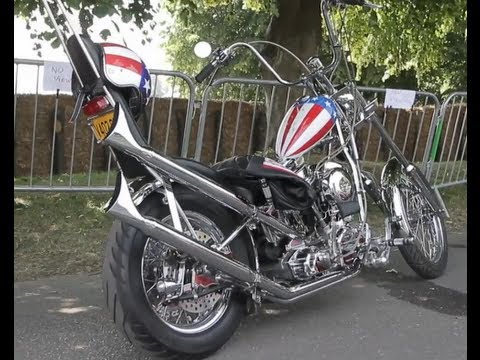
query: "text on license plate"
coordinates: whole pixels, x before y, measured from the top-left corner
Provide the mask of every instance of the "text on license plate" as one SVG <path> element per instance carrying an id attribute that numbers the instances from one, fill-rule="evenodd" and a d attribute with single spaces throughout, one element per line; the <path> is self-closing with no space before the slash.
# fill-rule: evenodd
<path id="1" fill-rule="evenodd" d="M 91 126 L 93 130 L 95 136 L 97 140 L 101 141 L 104 140 L 108 133 L 111 127 L 113 122 L 114 112 L 112 111 L 93 119 L 91 123 Z"/>

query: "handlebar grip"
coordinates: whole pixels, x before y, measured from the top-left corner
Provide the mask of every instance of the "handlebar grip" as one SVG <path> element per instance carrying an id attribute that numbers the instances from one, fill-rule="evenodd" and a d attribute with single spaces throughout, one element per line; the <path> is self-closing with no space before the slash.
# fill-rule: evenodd
<path id="1" fill-rule="evenodd" d="M 217 67 L 211 63 L 213 62 L 210 62 L 202 69 L 200 73 L 195 76 L 195 80 L 199 83 L 203 82 L 215 69 Z"/>

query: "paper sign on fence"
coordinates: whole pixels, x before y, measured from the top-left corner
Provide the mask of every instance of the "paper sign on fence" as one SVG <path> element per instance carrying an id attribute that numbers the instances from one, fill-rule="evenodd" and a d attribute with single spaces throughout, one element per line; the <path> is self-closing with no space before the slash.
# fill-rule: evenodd
<path id="1" fill-rule="evenodd" d="M 43 90 L 49 91 L 54 90 L 66 91 L 71 92 L 71 88 L 72 68 L 69 62 L 65 62 L 45 61 L 44 65 L 43 84 Z"/>
<path id="2" fill-rule="evenodd" d="M 390 89 L 386 88 L 386 93 L 384 105 L 386 109 L 388 107 L 394 108 L 401 109 L 411 109 L 413 105 L 415 98 L 416 92 L 412 90 Z"/>

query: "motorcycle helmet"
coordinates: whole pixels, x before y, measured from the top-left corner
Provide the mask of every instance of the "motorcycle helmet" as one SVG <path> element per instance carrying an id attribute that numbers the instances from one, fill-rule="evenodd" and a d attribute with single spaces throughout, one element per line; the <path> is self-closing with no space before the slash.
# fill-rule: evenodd
<path id="1" fill-rule="evenodd" d="M 100 43 L 103 50 L 103 59 L 102 63 L 105 79 L 125 93 L 126 98 L 129 102 L 132 113 L 136 116 L 141 112 L 148 103 L 151 93 L 151 78 L 150 73 L 142 59 L 134 52 L 126 47 L 118 44 L 108 43 Z"/>
<path id="2" fill-rule="evenodd" d="M 149 100 L 152 94 L 150 72 L 140 57 L 134 52 L 128 48 L 122 45 L 110 43 L 101 43 L 97 44 L 91 43 L 96 49 L 99 56 L 99 62 L 100 74 L 104 81 L 114 86 L 116 90 L 120 91 L 128 103 L 133 116 L 138 120 Z M 72 74 L 72 92 L 76 98 L 82 90 L 75 74 Z"/>

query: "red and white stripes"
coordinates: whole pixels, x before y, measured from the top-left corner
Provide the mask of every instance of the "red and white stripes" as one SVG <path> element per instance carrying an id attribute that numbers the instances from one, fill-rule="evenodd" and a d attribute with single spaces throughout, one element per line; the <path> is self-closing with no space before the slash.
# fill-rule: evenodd
<path id="1" fill-rule="evenodd" d="M 290 158 L 297 158 L 317 144 L 332 128 L 334 124 L 334 120 L 329 111 L 318 102 L 314 101 L 308 101 L 301 103 L 297 102 L 289 109 L 282 122 L 277 136 L 276 147 L 276 152 L 281 161 Z"/>

